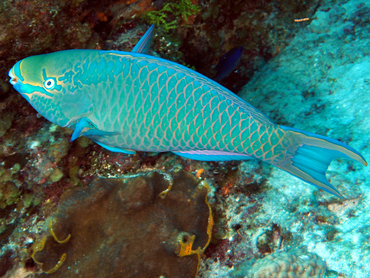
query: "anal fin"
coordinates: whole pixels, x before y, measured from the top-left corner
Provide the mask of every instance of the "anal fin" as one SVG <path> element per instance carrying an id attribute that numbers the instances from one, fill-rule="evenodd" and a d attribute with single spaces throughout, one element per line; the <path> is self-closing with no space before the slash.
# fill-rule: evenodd
<path id="1" fill-rule="evenodd" d="M 125 149 L 117 147 L 116 147 L 99 142 L 98 142 L 94 140 L 94 142 L 101 146 L 102 147 L 110 151 L 115 152 L 123 153 L 128 154 L 135 154 L 136 152 L 132 150 Z"/>

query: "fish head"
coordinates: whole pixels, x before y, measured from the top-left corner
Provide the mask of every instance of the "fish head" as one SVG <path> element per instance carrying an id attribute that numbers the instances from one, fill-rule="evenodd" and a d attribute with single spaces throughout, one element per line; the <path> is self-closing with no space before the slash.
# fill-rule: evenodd
<path id="1" fill-rule="evenodd" d="M 73 69 L 76 63 L 76 53 L 72 51 L 61 51 L 47 54 L 31 56 L 17 62 L 9 71 L 10 82 L 13 86 L 33 107 L 37 112 L 50 121 L 61 126 L 66 126 L 71 120 L 87 113 L 91 106 L 91 101 L 84 90 L 81 90 L 81 86 L 75 85 L 73 79 L 76 74 Z"/>

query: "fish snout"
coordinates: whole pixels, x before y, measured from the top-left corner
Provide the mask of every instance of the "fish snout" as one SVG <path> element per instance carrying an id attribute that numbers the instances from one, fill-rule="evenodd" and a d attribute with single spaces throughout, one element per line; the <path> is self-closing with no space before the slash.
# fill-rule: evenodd
<path id="1" fill-rule="evenodd" d="M 8 74 L 10 78 L 9 82 L 13 85 L 13 86 L 17 84 L 19 80 L 14 74 L 12 71 L 13 71 L 13 67 L 9 72 Z"/>
<path id="2" fill-rule="evenodd" d="M 18 79 L 16 77 L 12 77 L 9 81 L 12 85 L 16 85 L 18 83 Z"/>
<path id="3" fill-rule="evenodd" d="M 20 86 L 24 80 L 24 79 L 21 72 L 21 64 L 23 60 L 19 60 L 9 71 L 8 74 L 10 78 L 9 82 L 13 85 L 13 86 L 18 85 Z"/>
<path id="4" fill-rule="evenodd" d="M 23 92 L 23 83 L 21 79 L 14 73 L 14 66 L 9 72 L 8 74 L 10 78 L 9 82 L 10 82 L 15 90 L 22 94 Z"/>

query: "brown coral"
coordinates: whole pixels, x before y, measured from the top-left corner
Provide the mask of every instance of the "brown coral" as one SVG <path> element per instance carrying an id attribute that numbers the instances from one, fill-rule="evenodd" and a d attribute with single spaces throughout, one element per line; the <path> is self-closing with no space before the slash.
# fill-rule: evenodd
<path id="1" fill-rule="evenodd" d="M 33 257 L 43 271 L 53 274 L 42 276 L 49 277 L 108 277 L 157 277 L 194 277 L 197 272 L 200 255 L 209 243 L 212 224 L 212 218 L 210 209 L 206 199 L 208 191 L 197 179 L 184 171 L 172 173 L 171 177 L 155 172 L 122 179 L 96 179 L 89 187 L 70 190 L 63 195 L 61 203 L 55 216 L 50 221 L 50 235 L 35 246 Z M 166 190 L 173 183 L 172 189 L 163 197 L 160 193 Z"/>
<path id="2" fill-rule="evenodd" d="M 316 278 L 325 277 L 326 270 L 327 268 L 325 262 L 322 261 L 320 257 L 315 254 L 306 251 L 301 249 L 297 249 L 289 252 L 274 253 L 260 260 L 253 265 L 250 272 L 253 273 L 250 277 L 255 278 Z"/>

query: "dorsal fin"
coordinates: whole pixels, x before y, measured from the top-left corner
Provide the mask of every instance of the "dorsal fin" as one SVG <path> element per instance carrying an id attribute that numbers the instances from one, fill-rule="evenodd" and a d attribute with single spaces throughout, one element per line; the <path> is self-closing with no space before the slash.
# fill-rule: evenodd
<path id="1" fill-rule="evenodd" d="M 147 53 L 152 45 L 153 43 L 154 28 L 155 26 L 153 23 L 151 26 L 143 36 L 132 50 L 131 52 L 138 53 L 147 54 Z"/>

